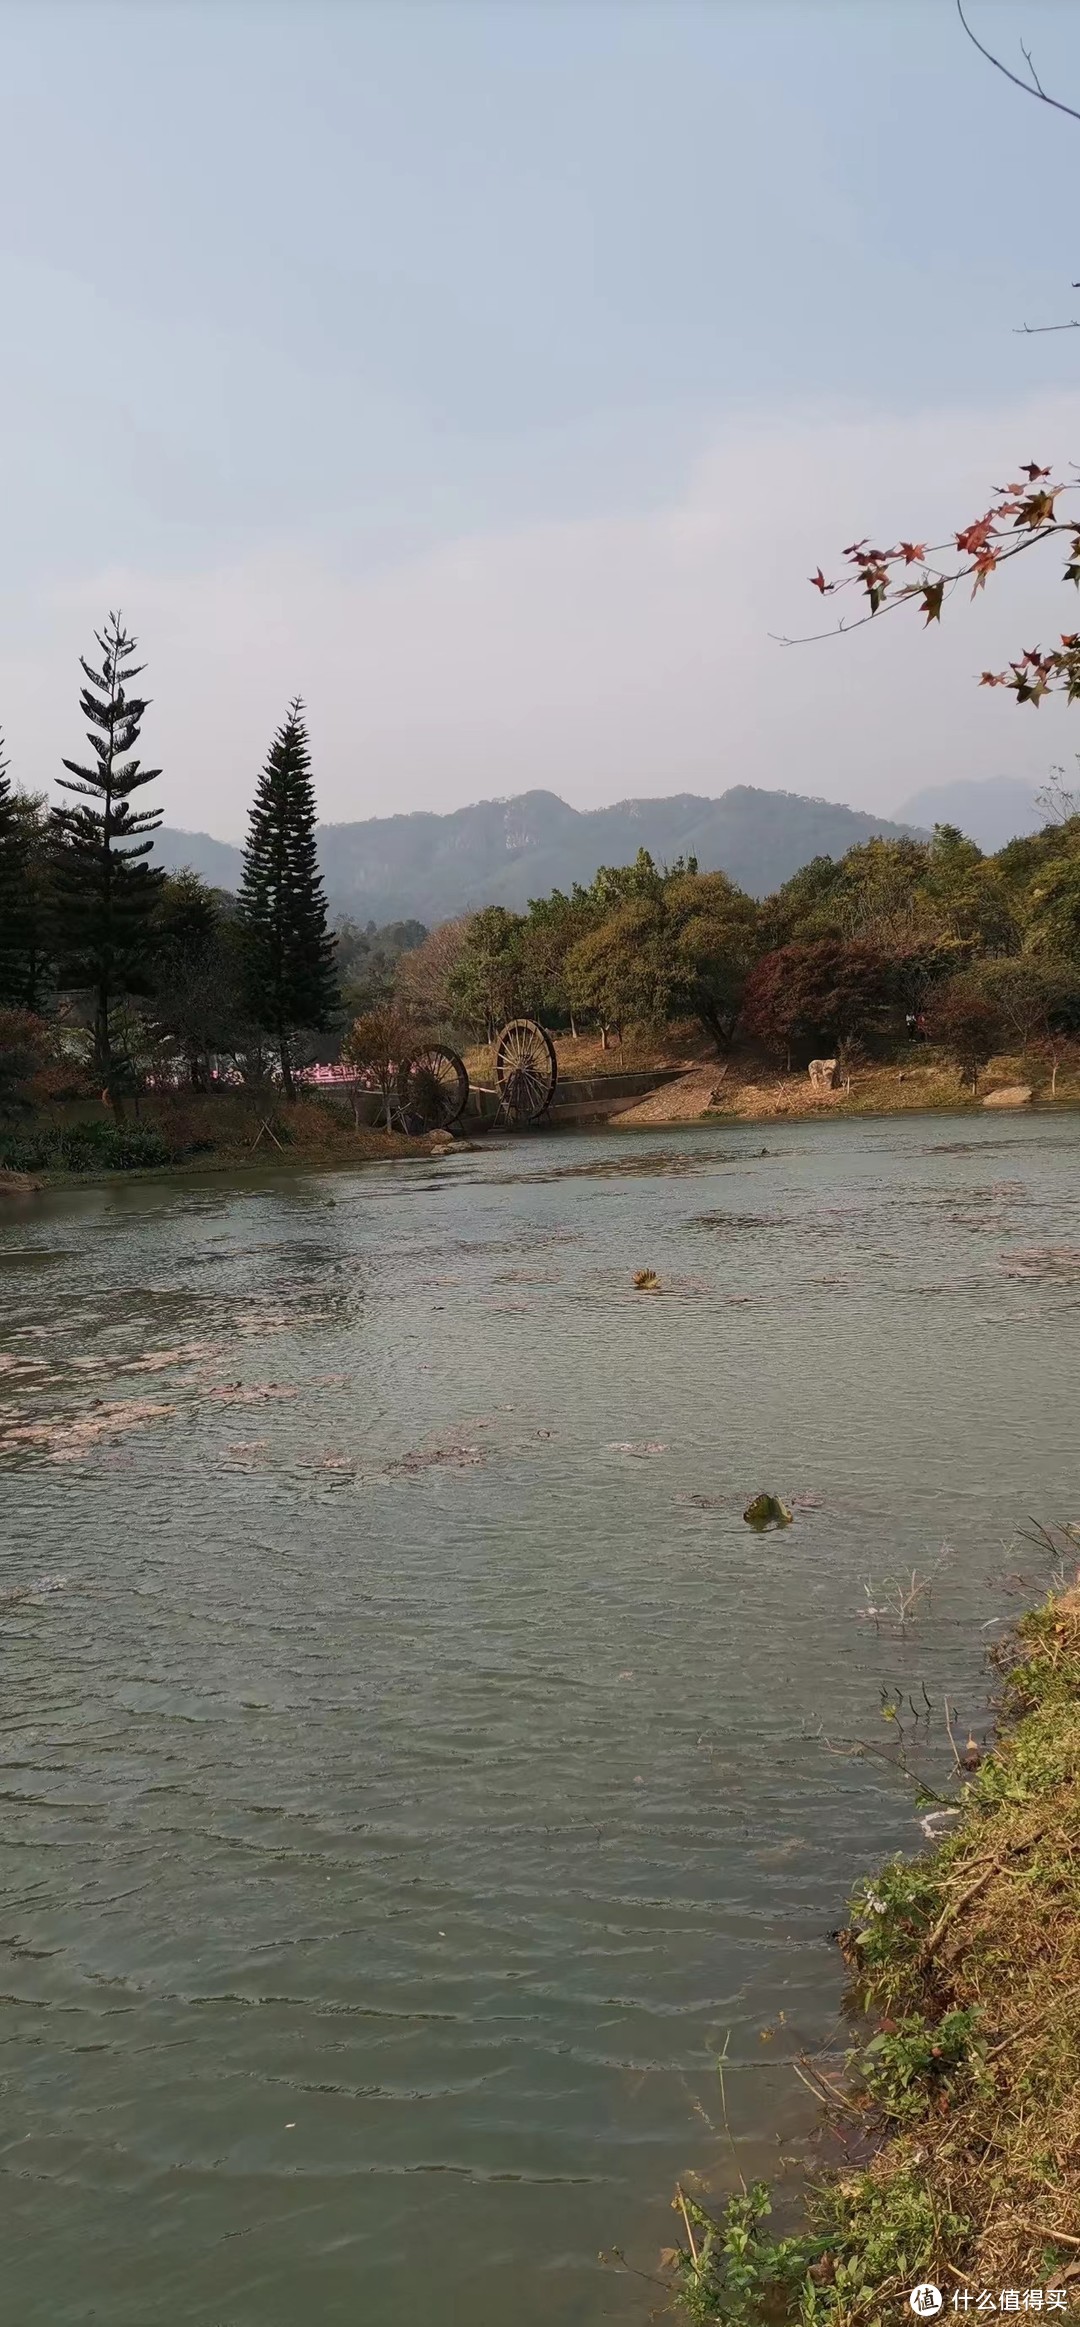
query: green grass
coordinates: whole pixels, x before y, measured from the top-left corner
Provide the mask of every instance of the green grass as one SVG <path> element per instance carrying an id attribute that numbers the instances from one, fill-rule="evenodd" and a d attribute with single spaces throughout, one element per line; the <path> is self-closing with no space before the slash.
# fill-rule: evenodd
<path id="1" fill-rule="evenodd" d="M 873 2153 L 865 2169 L 818 2180 L 805 2193 L 803 2228 L 779 2241 L 769 2231 L 769 2194 L 762 2185 L 736 2195 L 717 2216 L 679 2192 L 688 2237 L 672 2256 L 677 2301 L 689 2319 L 748 2327 L 790 2318 L 805 2327 L 872 2327 L 901 2318 L 910 2285 L 928 2278 L 949 2291 L 1060 2286 L 1080 2260 L 1080 1590 L 1050 1598 L 1019 1628 L 1017 1660 L 1006 1679 L 997 1746 L 964 1790 L 962 1817 L 949 1837 L 919 1861 L 893 1861 L 857 1892 L 844 1945 L 852 1973 L 851 1999 L 872 2030 L 848 2058 L 845 2102 L 863 2123 Z"/>
<path id="2" fill-rule="evenodd" d="M 133 1170 L 159 1167 L 173 1160 L 174 1151 L 159 1130 L 138 1125 L 119 1125 L 104 1121 L 87 1121 L 60 1128 L 33 1129 L 0 1133 L 0 1168 L 31 1173 L 44 1170 L 80 1173 Z"/>

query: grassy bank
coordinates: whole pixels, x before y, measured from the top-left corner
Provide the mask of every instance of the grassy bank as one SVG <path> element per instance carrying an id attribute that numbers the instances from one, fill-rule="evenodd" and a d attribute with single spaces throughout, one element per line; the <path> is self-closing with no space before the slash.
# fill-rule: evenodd
<path id="1" fill-rule="evenodd" d="M 0 1129 L 0 1173 L 6 1180 L 30 1174 L 37 1182 L 153 1170 L 204 1170 L 294 1164 L 308 1169 L 430 1155 L 439 1149 L 440 1135 L 419 1138 L 353 1125 L 349 1109 L 331 1099 L 305 1097 L 289 1108 L 275 1098 L 254 1099 L 243 1092 L 206 1095 L 158 1094 L 141 1098 L 138 1115 L 117 1126 L 103 1107 L 85 1103 L 59 1107 Z"/>
<path id="2" fill-rule="evenodd" d="M 857 1894 L 844 1946 L 852 1971 L 851 2001 L 873 2028 L 851 2057 L 840 2107 L 870 2161 L 810 2187 L 801 2231 L 783 2240 L 770 2235 L 766 2190 L 740 2193 L 717 2220 L 688 2197 L 678 2201 L 686 2238 L 674 2263 L 681 2308 L 695 2321 L 756 2322 L 784 2317 L 864 2326 L 905 2316 L 908 2289 L 926 2279 L 974 2310 L 981 2292 L 1032 2288 L 1064 2290 L 1063 2308 L 1080 2299 L 1080 1589 L 1052 1598 L 1022 1622 L 1005 1679 L 997 1745 L 963 1789 L 961 1817 L 946 1839 L 920 1860 L 892 1862 Z"/>
<path id="3" fill-rule="evenodd" d="M 709 1119 L 753 1121 L 828 1115 L 888 1115 L 929 1110 L 978 1112 L 986 1095 L 1017 1083 L 1031 1088 L 1035 1104 L 1080 1105 L 1080 1056 L 1074 1050 L 1061 1058 L 1056 1079 L 1046 1056 L 1003 1053 L 987 1063 L 974 1096 L 951 1060 L 928 1045 L 908 1045 L 898 1059 L 856 1067 L 849 1088 L 815 1092 L 805 1071 L 787 1073 L 743 1045 L 721 1060 L 695 1022 L 686 1020 L 657 1031 L 631 1027 L 604 1049 L 596 1032 L 557 1035 L 560 1076 L 566 1079 L 672 1068 L 694 1071 L 617 1114 L 619 1128 Z M 480 1045 L 464 1054 L 469 1075 L 476 1084 L 494 1083 L 494 1048 Z"/>

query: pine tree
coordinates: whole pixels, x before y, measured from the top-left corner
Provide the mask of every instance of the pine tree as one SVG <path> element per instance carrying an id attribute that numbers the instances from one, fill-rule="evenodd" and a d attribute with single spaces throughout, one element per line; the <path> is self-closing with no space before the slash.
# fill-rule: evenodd
<path id="1" fill-rule="evenodd" d="M 44 820 L 41 800 L 14 792 L 0 734 L 0 1004 L 37 1012 L 40 1008 L 44 958 Z"/>
<path id="2" fill-rule="evenodd" d="M 250 1001 L 258 1023 L 272 1035 L 279 1049 L 283 1088 L 290 1102 L 296 1096 L 289 1040 L 297 1029 L 317 1030 L 325 1027 L 338 1002 L 334 941 L 327 930 L 325 896 L 315 850 L 316 806 L 303 704 L 297 697 L 275 737 L 251 807 L 239 899 Z"/>
<path id="3" fill-rule="evenodd" d="M 112 1013 L 123 997 L 150 992 L 154 910 L 163 872 L 144 863 L 161 817 L 158 810 L 132 811 L 131 796 L 158 776 L 160 769 L 144 770 L 133 753 L 148 703 L 126 691 L 145 666 L 131 666 L 138 643 L 125 632 L 119 614 L 110 614 L 104 632 L 96 635 L 101 669 L 79 658 L 86 681 L 79 698 L 96 764 L 88 766 L 64 759 L 72 781 L 60 780 L 62 789 L 79 797 L 80 806 L 53 809 L 54 891 L 58 946 L 66 980 L 93 993 L 94 1060 L 111 1104 L 119 1115 L 122 1063 L 114 1051 Z"/>

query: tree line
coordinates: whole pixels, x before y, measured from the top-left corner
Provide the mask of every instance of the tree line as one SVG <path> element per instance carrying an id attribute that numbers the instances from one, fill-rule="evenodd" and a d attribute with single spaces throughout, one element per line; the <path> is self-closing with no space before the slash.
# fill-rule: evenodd
<path id="1" fill-rule="evenodd" d="M 555 1029 L 597 1024 L 606 1040 L 629 1025 L 657 1028 L 693 1018 L 720 1054 L 745 1037 L 788 1066 L 816 1055 L 838 1056 L 848 1066 L 918 1034 L 941 1045 L 971 1079 L 997 1050 L 1041 1051 L 1053 1058 L 1080 1033 L 1080 804 L 1059 790 L 1056 816 L 1040 831 L 987 856 L 954 826 L 940 825 L 931 840 L 877 838 L 855 846 L 839 861 L 820 856 L 760 903 L 741 892 L 722 872 L 700 873 L 693 859 L 660 869 L 643 849 L 632 867 L 601 869 L 592 884 L 532 902 L 524 915 L 493 906 L 437 930 L 398 965 L 397 992 L 402 1006 L 485 1039 L 515 1014 L 533 1014 Z"/>
<path id="2" fill-rule="evenodd" d="M 79 1064 L 116 1115 L 147 1081 L 207 1090 L 223 1060 L 249 1083 L 278 1085 L 289 1101 L 308 1058 L 345 1056 L 365 1071 L 394 1063 L 419 1036 L 489 1039 L 508 1018 L 532 1015 L 556 1032 L 597 1027 L 605 1044 L 631 1025 L 656 1031 L 694 1019 L 719 1054 L 748 1039 L 788 1066 L 822 1054 L 851 1064 L 919 1033 L 942 1045 L 971 1079 L 997 1050 L 1041 1051 L 1053 1061 L 1080 1033 L 1080 801 L 1058 788 L 1045 829 L 988 856 L 953 826 L 939 826 L 930 841 L 878 838 L 808 864 L 772 896 L 755 901 L 720 871 L 701 872 L 693 858 L 659 867 L 644 849 L 631 866 L 601 868 L 591 882 L 532 901 L 524 914 L 489 906 L 427 932 L 419 921 L 331 929 L 315 848 L 316 806 L 304 705 L 294 699 L 275 735 L 254 791 L 238 895 L 213 890 L 192 873 L 167 874 L 152 862 L 157 769 L 143 767 L 137 753 L 146 708 L 135 641 L 112 615 L 80 669 L 89 755 L 65 761 L 61 804 L 16 789 L 0 743 L 0 1087 L 67 1088 Z"/>
<path id="3" fill-rule="evenodd" d="M 337 956 L 315 852 L 316 805 L 303 703 L 295 698 L 274 737 L 251 804 L 240 891 L 234 899 L 212 891 L 193 875 L 170 876 L 150 861 L 161 810 L 146 801 L 162 771 L 143 766 L 136 752 L 148 703 L 138 691 L 137 643 L 114 613 L 97 636 L 95 659 L 79 658 L 83 681 L 79 701 L 90 749 L 86 758 L 64 760 L 63 802 L 48 808 L 43 797 L 16 790 L 0 738 L 0 1048 L 9 1085 L 51 1068 L 55 1086 L 82 1065 L 118 1117 L 141 1081 L 183 1073 L 193 1088 L 206 1088 L 215 1056 L 235 1056 L 253 1079 L 274 1073 L 289 1100 L 295 1097 L 293 1040 L 329 1027 L 340 1009 Z"/>

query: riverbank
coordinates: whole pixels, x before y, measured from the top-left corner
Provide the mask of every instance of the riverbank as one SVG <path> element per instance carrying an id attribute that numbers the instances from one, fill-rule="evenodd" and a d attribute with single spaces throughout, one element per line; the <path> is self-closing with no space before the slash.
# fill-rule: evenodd
<path id="1" fill-rule="evenodd" d="M 317 1170 L 373 1162 L 425 1159 L 445 1152 L 453 1144 L 443 1132 L 414 1137 L 350 1122 L 341 1104 L 305 1097 L 289 1108 L 272 1096 L 256 1100 L 241 1092 L 207 1095 L 155 1094 L 142 1098 L 138 1115 L 117 1126 L 103 1107 L 84 1104 L 51 1109 L 49 1114 L 9 1127 L 0 1145 L 0 1195 L 19 1196 L 50 1187 L 158 1171 L 198 1173 L 273 1165 Z"/>
<path id="2" fill-rule="evenodd" d="M 677 2201 L 687 2237 L 675 2263 L 681 2307 L 695 2321 L 753 2322 L 781 2316 L 862 2327 L 897 2317 L 912 2285 L 927 2281 L 942 2287 L 949 2308 L 974 2308 L 987 2289 L 997 2310 L 1003 2290 L 1043 2289 L 1040 2308 L 1071 2308 L 1071 2282 L 1080 2282 L 1080 1587 L 1048 1599 L 1021 1622 L 1004 1679 L 996 1746 L 962 1789 L 960 1815 L 950 1833 L 920 1860 L 896 1860 L 859 1889 L 842 1944 L 852 1971 L 851 2004 L 874 2028 L 853 2054 L 835 2107 L 862 2147 L 878 2144 L 868 2163 L 810 2186 L 802 2230 L 785 2240 L 770 2237 L 765 2188 L 740 2193 L 717 2220 L 684 2194 Z"/>
<path id="3" fill-rule="evenodd" d="M 831 1090 L 815 1088 L 806 1071 L 783 1073 L 752 1050 L 741 1047 L 722 1060 L 692 1023 L 674 1025 L 660 1035 L 629 1029 L 622 1042 L 603 1045 L 595 1034 L 557 1037 L 560 1073 L 565 1080 L 678 1070 L 678 1077 L 630 1105 L 621 1102 L 609 1118 L 615 1127 L 628 1130 L 713 1120 L 770 1121 L 778 1117 L 887 1116 L 917 1112 L 978 1112 L 993 1093 L 1022 1086 L 1036 1105 L 1080 1106 L 1080 1056 L 1062 1057 L 1056 1074 L 1047 1058 L 1004 1053 L 987 1063 L 974 1095 L 951 1061 L 927 1045 L 910 1045 L 898 1060 L 855 1067 L 849 1082 Z M 465 1056 L 471 1080 L 488 1084 L 495 1078 L 492 1047 L 479 1046 Z"/>

